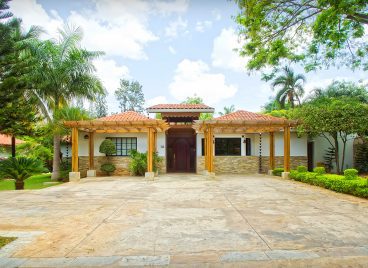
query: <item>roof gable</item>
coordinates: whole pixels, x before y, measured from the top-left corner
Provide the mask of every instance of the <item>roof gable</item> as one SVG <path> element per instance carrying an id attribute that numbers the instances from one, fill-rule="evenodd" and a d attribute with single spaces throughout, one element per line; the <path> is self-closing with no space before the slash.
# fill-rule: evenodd
<path id="1" fill-rule="evenodd" d="M 238 110 L 238 111 L 215 118 L 215 120 L 223 120 L 228 121 L 235 120 L 239 120 L 248 121 L 246 120 L 253 121 L 282 121 L 285 119 L 268 115 L 251 112 L 243 110 Z"/>
<path id="2" fill-rule="evenodd" d="M 213 113 L 215 109 L 211 107 L 204 104 L 188 104 L 182 103 L 180 104 L 158 104 L 147 108 L 147 111 L 150 112 L 154 113 L 161 112 L 196 112 Z"/>

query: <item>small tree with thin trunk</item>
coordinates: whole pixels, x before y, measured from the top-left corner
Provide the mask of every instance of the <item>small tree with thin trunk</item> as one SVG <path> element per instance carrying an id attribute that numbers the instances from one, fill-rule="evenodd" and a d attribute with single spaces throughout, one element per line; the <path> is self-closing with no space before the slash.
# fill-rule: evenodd
<path id="1" fill-rule="evenodd" d="M 368 129 L 368 105 L 362 103 L 354 98 L 342 97 L 344 98 L 328 98 L 319 99 L 316 101 L 308 103 L 299 108 L 295 109 L 292 113 L 292 117 L 299 120 L 298 132 L 302 134 L 307 134 L 311 136 L 320 136 L 324 137 L 335 151 L 335 162 L 337 174 L 343 172 L 345 161 L 346 143 L 351 135 L 365 133 Z M 339 139 L 342 143 L 342 148 L 340 148 Z M 340 159 L 340 153 L 341 155 L 341 162 Z"/>

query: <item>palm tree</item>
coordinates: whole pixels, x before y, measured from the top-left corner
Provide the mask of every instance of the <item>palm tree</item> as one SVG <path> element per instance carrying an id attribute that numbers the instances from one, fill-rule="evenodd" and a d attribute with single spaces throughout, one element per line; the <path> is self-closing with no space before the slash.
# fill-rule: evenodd
<path id="1" fill-rule="evenodd" d="M 223 116 L 224 115 L 229 114 L 235 111 L 235 107 L 236 106 L 232 105 L 228 107 L 225 106 L 224 108 L 224 112 L 219 112 L 219 115 Z"/>
<path id="2" fill-rule="evenodd" d="M 284 109 L 286 101 L 287 101 L 293 109 L 295 105 L 296 100 L 300 106 L 300 102 L 301 103 L 300 99 L 304 94 L 304 90 L 303 85 L 306 79 L 304 75 L 300 74 L 295 74 L 293 70 L 290 67 L 286 66 L 281 70 L 283 70 L 283 74 L 275 78 L 271 85 L 273 90 L 279 87 L 279 89 L 276 95 L 276 99 L 280 104 L 282 109 L 283 107 Z"/>
<path id="3" fill-rule="evenodd" d="M 100 52 L 93 52 L 80 48 L 79 44 L 82 38 L 82 33 L 80 28 L 71 28 L 67 25 L 64 30 L 59 30 L 60 35 L 58 40 L 36 41 L 31 48 L 31 53 L 37 62 L 31 73 L 30 80 L 34 83 L 34 88 L 32 91 L 39 101 L 39 106 L 49 123 L 53 123 L 53 115 L 57 114 L 59 109 L 68 105 L 74 98 L 83 98 L 93 100 L 97 94 L 103 94 L 104 92 L 101 82 L 94 74 L 95 70 L 92 60 L 103 54 Z M 52 179 L 55 180 L 59 178 L 60 174 L 60 134 L 54 132 L 53 142 L 54 146 L 53 167 Z"/>

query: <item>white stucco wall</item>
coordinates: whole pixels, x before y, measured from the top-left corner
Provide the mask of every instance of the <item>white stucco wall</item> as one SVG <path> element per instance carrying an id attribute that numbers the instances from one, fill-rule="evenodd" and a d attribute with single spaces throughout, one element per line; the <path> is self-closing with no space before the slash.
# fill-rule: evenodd
<path id="1" fill-rule="evenodd" d="M 324 157 L 328 148 L 331 147 L 330 143 L 324 137 L 320 136 L 313 138 L 314 144 L 314 166 L 316 166 L 318 162 L 324 162 Z M 353 166 L 353 144 L 355 136 L 351 135 L 348 139 L 346 146 L 345 161 L 344 167 L 342 167 L 343 169 L 352 168 Z M 340 162 L 341 164 L 342 158 L 342 147 L 343 145 L 341 139 L 339 139 Z M 327 136 L 330 138 L 329 134 Z M 333 141 L 332 139 L 329 140 Z"/>

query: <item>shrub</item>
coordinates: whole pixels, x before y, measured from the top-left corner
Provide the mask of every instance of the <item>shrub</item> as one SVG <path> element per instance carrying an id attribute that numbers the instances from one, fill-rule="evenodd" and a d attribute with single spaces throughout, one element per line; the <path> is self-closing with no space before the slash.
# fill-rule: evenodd
<path id="1" fill-rule="evenodd" d="M 0 162 L 0 178 L 14 179 L 15 181 L 16 190 L 24 189 L 24 181 L 30 177 L 34 175 L 42 173 L 47 172 L 41 160 L 37 159 L 22 157 L 18 157 L 16 158 L 11 158 L 4 160 Z"/>
<path id="2" fill-rule="evenodd" d="M 297 168 L 297 172 L 307 172 L 308 171 L 307 167 L 303 166 L 298 166 Z"/>
<path id="3" fill-rule="evenodd" d="M 130 156 L 131 160 L 129 166 L 130 171 L 132 175 L 139 176 L 144 176 L 147 169 L 147 154 L 145 153 L 141 153 L 136 150 L 131 150 L 130 152 Z"/>
<path id="4" fill-rule="evenodd" d="M 325 167 L 317 167 L 313 169 L 313 172 L 321 175 L 326 173 Z"/>
<path id="5" fill-rule="evenodd" d="M 102 164 L 101 167 L 101 171 L 108 173 L 106 174 L 110 176 L 116 169 L 115 165 L 110 163 L 104 163 L 106 164 Z"/>
<path id="6" fill-rule="evenodd" d="M 111 156 L 110 155 L 116 154 L 116 147 L 114 143 L 109 139 L 105 139 L 101 144 L 99 148 L 99 152 L 102 153 L 103 153 L 107 156 Z"/>
<path id="7" fill-rule="evenodd" d="M 348 169 L 344 170 L 344 175 L 347 180 L 353 180 L 358 178 L 358 170 L 354 169 Z"/>
<path id="8" fill-rule="evenodd" d="M 281 176 L 281 173 L 284 172 L 284 168 L 275 168 L 272 172 L 273 175 L 276 176 Z"/>

